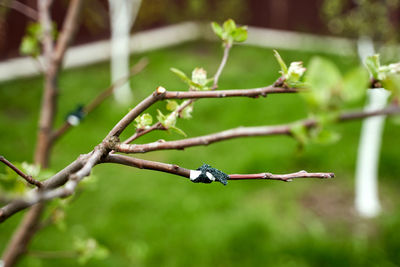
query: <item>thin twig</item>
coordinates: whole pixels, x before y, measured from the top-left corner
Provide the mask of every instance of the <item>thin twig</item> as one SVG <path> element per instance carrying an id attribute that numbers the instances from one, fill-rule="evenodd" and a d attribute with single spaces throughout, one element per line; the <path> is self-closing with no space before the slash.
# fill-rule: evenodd
<path id="1" fill-rule="evenodd" d="M 123 142 L 123 143 L 128 144 L 132 142 L 141 136 L 142 136 L 146 134 L 155 130 L 163 130 L 165 129 L 163 125 L 159 122 L 157 122 L 150 127 L 146 129 L 137 129 L 137 131 L 130 137 Z"/>
<path id="2" fill-rule="evenodd" d="M 135 158 L 121 155 L 111 154 L 104 158 L 102 162 L 107 163 L 115 163 L 133 167 L 141 169 L 145 169 L 152 170 L 169 173 L 187 178 L 189 178 L 190 174 L 190 169 L 182 168 L 177 165 L 158 162 Z"/>
<path id="3" fill-rule="evenodd" d="M 68 7 L 67 13 L 64 20 L 62 29 L 58 38 L 55 48 L 53 58 L 55 64 L 58 69 L 62 62 L 65 53 L 70 44 L 77 29 L 79 23 L 78 22 L 82 4 L 83 0 L 71 0 Z"/>
<path id="4" fill-rule="evenodd" d="M 10 168 L 21 177 L 27 181 L 28 183 L 36 186 L 39 188 L 40 188 L 44 185 L 41 182 L 35 179 L 31 176 L 24 173 L 14 165 L 10 162 L 3 156 L 0 156 L 0 161 L 2 162 Z"/>
<path id="5" fill-rule="evenodd" d="M 305 91 L 304 89 L 290 88 L 289 89 L 270 86 L 265 87 L 256 88 L 248 89 L 233 89 L 229 90 L 207 91 L 167 91 L 162 99 L 188 99 L 211 98 L 238 97 L 251 97 L 256 98 L 260 96 L 266 96 L 270 94 L 275 94 L 296 93 L 301 91 Z"/>
<path id="6" fill-rule="evenodd" d="M 18 1 L 14 0 L 6 1 L 8 0 L 2 0 L 1 2 L 0 0 L 0 5 L 6 7 L 11 8 L 17 11 L 31 19 L 35 21 L 37 21 L 39 16 L 37 11 L 34 9 Z"/>
<path id="7" fill-rule="evenodd" d="M 79 254 L 75 251 L 28 251 L 28 254 L 31 256 L 44 259 L 65 258 L 76 258 L 78 255 Z"/>
<path id="8" fill-rule="evenodd" d="M 226 43 L 224 47 L 224 52 L 223 57 L 219 66 L 217 70 L 217 71 L 214 76 L 214 80 L 212 88 L 215 89 L 219 86 L 218 85 L 219 78 L 226 64 L 229 54 L 230 48 L 231 50 L 232 45 Z"/>
<path id="9" fill-rule="evenodd" d="M 334 173 L 307 173 L 309 172 L 303 170 L 298 172 L 287 174 L 275 174 L 269 173 L 247 174 L 233 174 L 229 175 L 229 179 L 234 180 L 264 179 L 273 180 L 277 180 L 289 182 L 296 178 L 316 178 L 323 179 L 334 178 Z"/>

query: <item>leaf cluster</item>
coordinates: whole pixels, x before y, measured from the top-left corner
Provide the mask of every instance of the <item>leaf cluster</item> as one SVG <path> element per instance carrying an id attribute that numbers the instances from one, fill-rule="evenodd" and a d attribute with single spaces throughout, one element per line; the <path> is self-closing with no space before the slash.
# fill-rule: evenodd
<path id="1" fill-rule="evenodd" d="M 237 27 L 236 23 L 231 19 L 227 19 L 222 25 L 223 26 L 220 25 L 216 22 L 212 22 L 211 25 L 214 32 L 224 43 L 225 45 L 229 45 L 230 46 L 235 42 L 239 43 L 242 42 L 246 41 L 248 36 L 247 27 L 245 26 Z"/>

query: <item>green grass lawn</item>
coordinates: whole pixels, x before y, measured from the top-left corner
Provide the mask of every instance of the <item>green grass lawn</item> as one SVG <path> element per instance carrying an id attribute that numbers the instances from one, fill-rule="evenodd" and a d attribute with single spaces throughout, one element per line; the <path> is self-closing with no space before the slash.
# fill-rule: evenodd
<path id="1" fill-rule="evenodd" d="M 31 251 L 69 251 L 75 236 L 92 237 L 109 250 L 110 256 L 104 260 L 90 260 L 87 266 L 354 266 L 400 266 L 400 203 L 399 190 L 400 156 L 398 140 L 400 128 L 389 121 L 386 125 L 380 159 L 380 194 L 383 206 L 382 215 L 374 220 L 363 220 L 357 217 L 353 207 L 354 171 L 360 126 L 360 122 L 350 122 L 335 127 L 343 137 L 334 145 L 309 145 L 302 153 L 298 152 L 296 142 L 288 137 L 255 137 L 226 141 L 205 147 L 189 148 L 183 151 L 160 151 L 138 156 L 142 158 L 177 164 L 187 168 L 197 168 L 205 162 L 228 173 L 248 173 L 265 172 L 282 173 L 302 170 L 335 172 L 337 177 L 332 180 L 296 180 L 291 183 L 272 181 L 231 181 L 225 187 L 220 184 L 195 184 L 176 176 L 122 166 L 106 165 L 97 166 L 93 171 L 96 182 L 86 185 L 67 207 L 65 231 L 53 226 L 42 229 L 30 245 Z M 266 98 L 252 99 L 213 99 L 196 101 L 192 120 L 180 120 L 177 125 L 191 137 L 239 126 L 268 125 L 289 122 L 307 116 L 305 105 L 300 95 L 271 95 Z M 34 149 L 42 85 L 42 78 L 31 78 L 0 84 L 0 153 L 13 162 L 31 161 Z M 205 67 L 212 75 L 218 66 L 222 51 L 218 44 L 197 43 L 147 53 L 150 64 L 142 73 L 131 80 L 136 104 L 160 85 L 170 90 L 186 90 L 185 85 L 168 69 L 175 66 L 189 74 L 194 67 Z M 102 106 L 87 117 L 80 126 L 66 134 L 56 145 L 53 151 L 51 165 L 54 171 L 61 169 L 82 153 L 86 153 L 99 143 L 111 128 L 129 109 L 117 106 L 112 100 L 107 100 Z M 232 48 L 231 56 L 220 80 L 220 89 L 249 88 L 271 84 L 278 76 L 278 67 L 271 50 L 244 46 Z M 57 125 L 61 124 L 67 113 L 81 103 L 86 103 L 110 82 L 108 62 L 63 72 L 60 81 L 60 98 Z M 28 253 L 19 266 L 75 266 L 76 259 L 39 259 Z M 0 224 L 0 252 L 4 249 L 23 212 Z M 306 64 L 313 55 L 308 53 L 280 51 L 286 61 L 303 60 Z M 357 64 L 357 58 L 345 58 L 322 55 L 335 61 L 344 72 Z M 156 132 L 142 138 L 137 142 L 145 142 L 160 139 L 176 139 L 181 137 L 173 133 Z M 165 109 L 162 103 L 149 111 L 155 116 L 155 108 Z M 124 136 L 132 135 L 132 126 Z M 131 62 L 136 62 L 140 56 L 134 56 Z"/>

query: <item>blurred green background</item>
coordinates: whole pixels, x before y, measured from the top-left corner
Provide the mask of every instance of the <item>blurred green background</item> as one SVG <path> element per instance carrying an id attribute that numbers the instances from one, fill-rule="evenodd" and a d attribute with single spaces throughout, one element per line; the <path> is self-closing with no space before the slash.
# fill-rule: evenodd
<path id="1" fill-rule="evenodd" d="M 220 184 L 195 184 L 177 176 L 116 165 L 101 165 L 94 168 L 94 182 L 86 184 L 66 208 L 66 229 L 61 230 L 55 226 L 43 228 L 32 242 L 31 251 L 18 266 L 69 266 L 77 264 L 75 259 L 38 259 L 33 251 L 69 251 L 75 236 L 93 237 L 111 253 L 105 260 L 90 260 L 88 266 L 283 266 L 400 266 L 400 230 L 399 190 L 400 156 L 398 142 L 400 128 L 388 121 L 384 132 L 380 164 L 379 187 L 383 208 L 382 214 L 374 220 L 361 220 L 353 209 L 354 171 L 360 126 L 360 122 L 349 122 L 335 127 L 343 137 L 333 145 L 309 145 L 302 153 L 298 152 L 296 142 L 288 137 L 259 137 L 231 140 L 204 147 L 189 148 L 184 151 L 168 151 L 152 152 L 137 157 L 176 164 L 189 168 L 197 168 L 205 162 L 228 173 L 250 173 L 263 172 L 284 173 L 302 170 L 336 172 L 336 178 L 329 180 L 296 180 L 290 183 L 274 181 L 232 181 L 225 187 Z M 192 120 L 180 120 L 177 125 L 191 137 L 239 126 L 270 125 L 289 122 L 307 116 L 305 105 L 300 95 L 273 95 L 258 99 L 213 99 L 196 101 Z M 42 78 L 31 78 L 0 84 L 0 153 L 13 162 L 31 161 L 34 148 L 42 86 Z M 194 67 L 205 67 L 213 75 L 223 52 L 219 44 L 198 42 L 132 57 L 132 64 L 145 55 L 150 61 L 149 66 L 131 81 L 136 104 L 160 85 L 170 90 L 186 90 L 185 85 L 168 69 L 175 66 L 189 74 Z M 64 136 L 55 146 L 51 162 L 52 170 L 57 171 L 75 159 L 79 154 L 88 152 L 99 143 L 115 123 L 127 112 L 127 108 L 119 107 L 110 99 L 85 119 L 81 125 Z M 220 80 L 220 89 L 261 87 L 270 84 L 278 77 L 278 67 L 271 50 L 244 46 L 235 46 Z M 57 125 L 61 124 L 66 114 L 79 104 L 87 103 L 96 94 L 109 85 L 109 64 L 103 64 L 65 71 L 60 76 L 60 103 Z M 0 251 L 2 251 L 22 216 L 21 212 L 0 225 Z M 279 51 L 287 62 L 301 60 L 306 64 L 313 55 L 297 51 Z M 343 72 L 358 64 L 358 59 L 323 55 L 338 64 Z M 172 133 L 156 132 L 137 140 L 142 143 L 160 138 L 171 140 L 180 137 Z M 149 111 L 155 116 L 155 108 L 164 109 L 166 103 L 161 103 Z M 128 128 L 125 137 L 133 133 L 134 128 Z"/>

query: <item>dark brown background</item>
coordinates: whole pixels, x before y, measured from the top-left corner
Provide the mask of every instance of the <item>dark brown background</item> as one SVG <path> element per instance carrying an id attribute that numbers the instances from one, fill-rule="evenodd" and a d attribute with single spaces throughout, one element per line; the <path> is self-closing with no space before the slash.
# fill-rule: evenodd
<path id="1" fill-rule="evenodd" d="M 272 0 L 268 1 L 254 0 L 245 1 L 237 0 L 194 0 L 190 1 L 178 0 L 173 1 L 157 0 L 143 0 L 133 31 L 138 31 L 188 20 L 222 21 L 228 18 L 233 18 L 240 24 L 245 24 L 255 26 L 298 31 L 328 34 L 327 29 L 320 14 L 322 1 L 314 0 Z M 81 26 L 74 44 L 84 43 L 109 37 L 109 20 L 107 11 L 108 5 L 106 0 L 85 0 Z M 16 11 L 2 8 L 0 15 L 0 59 L 14 57 L 19 55 L 18 48 L 30 20 Z M 55 0 L 52 9 L 52 16 L 59 28 L 61 26 L 68 2 L 67 0 Z M 36 0 L 21 0 L 19 1 L 36 9 Z"/>

